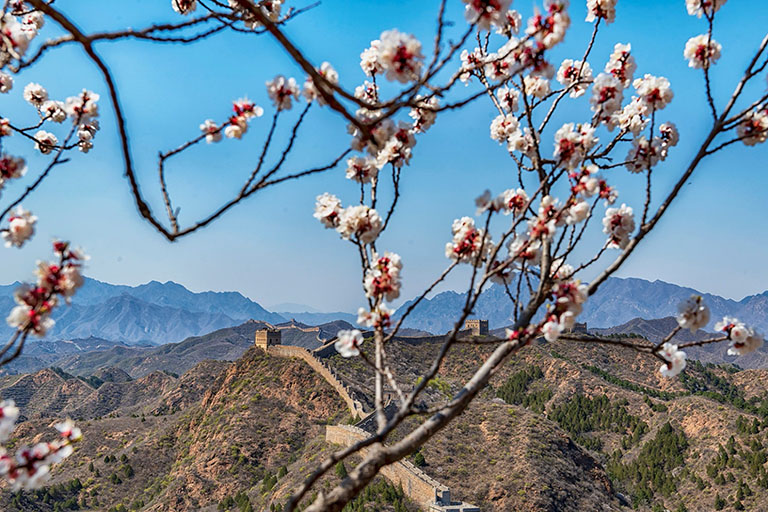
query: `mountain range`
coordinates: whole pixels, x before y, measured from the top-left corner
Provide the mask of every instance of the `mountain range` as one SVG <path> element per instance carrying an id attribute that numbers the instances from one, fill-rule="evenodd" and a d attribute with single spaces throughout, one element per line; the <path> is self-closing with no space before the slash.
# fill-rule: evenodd
<path id="1" fill-rule="evenodd" d="M 712 316 L 706 330 L 712 331 L 715 323 L 725 315 L 734 316 L 763 332 L 768 331 L 768 291 L 746 297 L 738 301 L 657 280 L 653 282 L 637 278 L 609 278 L 586 303 L 578 321 L 587 323 L 590 328 L 608 328 L 622 324 L 636 318 L 655 319 L 677 315 L 677 305 L 694 294 L 703 296 L 705 302 L 711 310 Z M 425 300 L 416 307 L 405 322 L 404 326 L 436 333 L 443 333 L 449 331 L 458 317 L 466 299 L 466 294 L 448 291 Z M 494 285 L 485 291 L 478 301 L 473 316 L 489 320 L 490 329 L 505 327 L 513 323 L 514 307 L 502 286 Z M 396 311 L 395 317 L 400 317 L 412 301 L 408 301 Z M 523 300 L 528 297 L 523 293 Z"/>
<path id="2" fill-rule="evenodd" d="M 190 337 L 237 325 L 251 319 L 277 324 L 287 320 L 283 316 L 268 311 L 257 303 L 236 292 L 207 292 L 195 293 L 176 283 L 169 281 L 165 283 L 154 281 L 138 286 L 114 285 L 86 277 L 85 285 L 79 289 L 70 306 L 62 306 L 53 315 L 56 323 L 45 338 L 51 340 L 95 337 L 128 344 L 160 344 L 177 342 Z M 0 287 L 0 311 L 9 311 L 15 305 L 12 296 L 19 283 Z M 0 327 L 0 336 L 9 337 L 13 331 L 3 323 Z"/>
<path id="3" fill-rule="evenodd" d="M 74 297 L 72 305 L 60 307 L 54 314 L 56 324 L 46 336 L 46 340 L 80 340 L 94 338 L 125 345 L 156 345 L 179 342 L 188 338 L 235 326 L 253 320 L 277 324 L 292 320 L 309 325 L 318 325 L 340 320 L 352 325 L 356 323 L 356 315 L 343 312 L 272 312 L 237 292 L 193 292 L 178 283 L 153 281 L 139 286 L 114 285 L 86 277 L 86 282 Z M 587 322 L 590 329 L 619 326 L 636 318 L 657 319 L 676 315 L 678 303 L 695 294 L 702 295 L 712 312 L 712 320 L 705 330 L 712 331 L 715 322 L 725 315 L 734 316 L 764 332 L 768 331 L 768 291 L 736 301 L 658 280 L 653 282 L 637 278 L 609 278 L 600 289 L 586 304 L 578 321 Z M 449 331 L 460 314 L 465 298 L 463 293 L 445 291 L 419 303 L 402 327 L 439 334 Z M 513 307 L 502 287 L 494 285 L 483 293 L 472 315 L 488 320 L 492 330 L 512 324 Z M 0 313 L 9 311 L 15 305 L 12 295 L 19 283 L 0 287 Z M 13 331 L 2 322 L 0 326 L 0 336 L 9 337 Z M 405 302 L 394 315 L 399 317 L 411 302 Z"/>

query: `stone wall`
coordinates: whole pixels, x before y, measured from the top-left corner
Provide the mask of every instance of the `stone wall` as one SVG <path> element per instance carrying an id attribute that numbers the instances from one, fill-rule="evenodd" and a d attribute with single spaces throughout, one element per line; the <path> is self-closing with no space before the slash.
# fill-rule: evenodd
<path id="1" fill-rule="evenodd" d="M 433 479 L 409 461 L 398 461 L 381 469 L 379 473 L 395 485 L 400 485 L 407 496 L 426 510 L 441 502 L 450 503 L 450 490 L 446 487 Z M 348 425 L 335 425 L 326 427 L 326 441 L 344 446 L 349 446 L 370 436 L 367 432 L 357 427 Z M 359 452 L 363 457 L 367 455 L 368 449 L 364 448 Z"/>
<path id="2" fill-rule="evenodd" d="M 328 382 L 337 392 L 345 402 L 352 415 L 361 418 L 365 417 L 368 413 L 364 410 L 363 404 L 353 398 L 349 389 L 340 379 L 334 370 L 325 365 L 320 359 L 315 356 L 309 351 L 301 347 L 285 345 L 279 345 L 275 346 L 269 346 L 267 350 L 268 354 L 284 357 L 296 357 L 302 359 Z"/>

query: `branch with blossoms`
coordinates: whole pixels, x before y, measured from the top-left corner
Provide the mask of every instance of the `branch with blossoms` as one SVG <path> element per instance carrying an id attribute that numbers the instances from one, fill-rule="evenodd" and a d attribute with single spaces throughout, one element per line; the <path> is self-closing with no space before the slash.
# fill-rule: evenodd
<path id="1" fill-rule="evenodd" d="M 510 1 L 478 2 L 465 0 L 467 19 L 476 34 L 477 48 L 462 51 L 457 78 L 480 89 L 473 96 L 486 97 L 497 115 L 490 123 L 490 137 L 504 147 L 516 172 L 515 186 L 497 195 L 487 191 L 475 200 L 483 224 L 468 216 L 455 220 L 445 255 L 453 262 L 394 323 L 389 303 L 399 297 L 403 263 L 398 254 L 378 250 L 378 239 L 396 208 L 395 202 L 385 206 L 387 222 L 383 222 L 377 199 L 386 183 L 380 172 L 389 168 L 395 177 L 390 196 L 396 199 L 418 137 L 434 123 L 442 110 L 435 96 L 422 95 L 432 103 L 413 106 L 409 122 L 386 118 L 371 129 L 371 137 L 352 127 L 352 148 L 362 154 L 348 159 L 347 177 L 361 184 L 360 203 L 346 206 L 330 192 L 318 196 L 314 217 L 354 245 L 359 255 L 367 304 L 359 310 L 358 323 L 373 330 L 371 360 L 360 351 L 365 339 L 359 330 L 340 331 L 335 348 L 344 357 L 362 356 L 375 375 L 376 435 L 330 455 L 298 488 L 284 508 L 292 511 L 332 465 L 365 447 L 369 452 L 340 485 L 319 495 L 306 510 L 338 510 L 368 484 L 381 468 L 413 452 L 464 410 L 508 358 L 537 338 L 618 345 L 659 359 L 661 376 L 674 377 L 685 369 L 686 348 L 728 341 L 730 355 L 742 355 L 762 346 L 763 336 L 732 317 L 715 324 L 720 336 L 676 345 L 675 336 L 682 328 L 695 332 L 707 325 L 711 315 L 700 297 L 692 297 L 679 306 L 678 326 L 657 343 L 570 334 L 587 300 L 624 262 L 658 222 L 703 159 L 740 141 L 749 146 L 766 141 L 766 95 L 762 95 L 738 114 L 731 114 L 748 83 L 765 69 L 767 35 L 723 108 L 712 95 L 709 77 L 723 49 L 713 36 L 714 17 L 725 2 L 686 1 L 688 12 L 707 20 L 707 34 L 690 38 L 682 52 L 690 67 L 703 72 L 706 107 L 712 114 L 712 128 L 673 188 L 654 201 L 654 174 L 680 140 L 675 124 L 661 117 L 674 96 L 668 79 L 647 73 L 635 79 L 637 67 L 630 44 L 617 43 L 602 72 L 596 75 L 589 61 L 601 25 L 614 22 L 616 0 L 587 0 L 593 31 L 579 60 L 565 59 L 557 71 L 547 58 L 551 49 L 561 43 L 570 24 L 566 0 L 552 0 L 531 15 L 523 38 L 514 36 L 522 28 L 522 14 L 509 9 Z M 399 380 L 389 361 L 390 342 L 415 308 L 458 264 L 472 267 L 463 308 L 433 361 L 411 390 L 403 389 L 397 412 L 388 418 L 383 413 L 383 386 Z M 502 340 L 487 340 L 495 348 L 453 398 L 426 408 L 416 402 L 455 345 L 463 342 L 461 329 L 488 285 L 502 286 L 514 307 L 513 323 Z M 418 68 L 423 60 L 414 41 L 389 32 L 361 55 L 363 69 L 372 80 L 359 87 L 360 97 L 373 105 L 379 103 L 377 78 L 398 79 L 400 70 Z M 639 207 L 616 203 L 619 193 L 612 180 L 621 167 L 642 179 L 643 199 Z M 588 93 L 590 113 L 586 122 L 567 122 L 557 129 L 547 129 L 567 99 L 577 100 Z M 578 277 L 599 263 L 613 250 L 620 254 L 587 285 Z M 390 433 L 408 417 L 421 414 L 420 421 L 398 440 L 387 445 Z M 607 238 L 588 257 L 576 260 L 592 238 L 584 235 L 601 228 Z M 391 62 L 390 38 L 397 41 L 399 60 Z M 600 223 L 593 222 L 601 203 L 606 207 Z M 497 235 L 492 228 L 507 217 L 506 226 Z M 551 135 L 555 150 L 546 149 L 543 140 Z M 418 88 L 418 77 L 406 77 Z"/>
<path id="2" fill-rule="evenodd" d="M 60 438 L 50 442 L 40 442 L 31 447 L 23 446 L 17 449 L 15 455 L 9 454 L 2 445 L 6 443 L 13 432 L 20 413 L 13 400 L 0 402 L 0 476 L 9 482 L 14 490 L 22 489 L 37 489 L 47 482 L 50 477 L 51 466 L 59 463 L 73 453 L 73 446 L 82 439 L 81 430 L 69 419 L 54 425 L 60 434 Z"/>

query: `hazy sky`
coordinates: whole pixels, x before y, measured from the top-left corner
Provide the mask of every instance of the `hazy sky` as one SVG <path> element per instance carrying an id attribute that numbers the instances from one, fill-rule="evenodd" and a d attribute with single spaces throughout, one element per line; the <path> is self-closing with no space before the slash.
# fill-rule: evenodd
<path id="1" fill-rule="evenodd" d="M 37 237 L 21 250 L 1 248 L 0 283 L 31 278 L 34 260 L 49 257 L 48 242 L 54 236 L 70 239 L 86 248 L 92 257 L 87 274 L 112 283 L 139 284 L 153 279 L 178 281 L 193 290 L 237 290 L 267 306 L 282 302 L 301 302 L 323 310 L 354 310 L 362 301 L 356 249 L 312 218 L 315 196 L 328 190 L 350 204 L 360 191 L 344 177 L 344 165 L 326 174 L 259 192 L 211 226 L 171 245 L 139 218 L 122 171 L 115 126 L 102 81 L 93 66 L 74 45 L 50 52 L 40 64 L 18 76 L 13 92 L 0 98 L 4 116 L 32 119 L 34 111 L 20 100 L 24 84 L 35 80 L 48 88 L 53 98 L 63 99 L 86 87 L 101 94 L 101 129 L 92 152 L 57 169 L 25 206 L 39 216 Z M 304 75 L 270 38 L 227 34 L 187 47 L 130 41 L 97 45 L 117 78 L 142 186 L 155 211 L 160 212 L 155 155 L 197 135 L 199 124 L 206 118 L 221 119 L 228 114 L 233 99 L 246 95 L 265 108 L 265 117 L 253 122 L 245 139 L 198 147 L 169 164 L 169 181 L 184 224 L 196 219 L 236 192 L 256 161 L 272 110 L 263 83 L 280 72 L 303 81 Z M 768 185 L 768 145 L 751 148 L 738 145 L 704 162 L 663 221 L 617 275 L 660 279 L 738 299 L 768 289 Z M 443 115 L 426 135 L 419 137 L 410 166 L 404 169 L 400 208 L 379 246 L 403 255 L 404 299 L 418 292 L 445 267 L 444 249 L 454 217 L 474 214 L 474 198 L 488 188 L 497 193 L 513 185 L 512 165 L 504 150 L 487 136 L 494 113 L 485 100 L 461 112 Z M 700 72 L 689 69 L 681 53 L 687 38 L 705 32 L 705 23 L 686 14 L 684 0 L 619 0 L 617 21 L 601 32 L 589 63 L 599 72 L 616 42 L 630 42 L 639 67 L 636 76 L 648 73 L 669 77 L 676 95 L 672 105 L 662 112 L 658 121 L 674 120 L 681 132 L 681 142 L 656 172 L 656 199 L 675 182 L 703 138 L 708 120 Z M 346 89 L 352 89 L 366 78 L 358 66 L 360 52 L 385 29 L 396 28 L 416 35 L 431 50 L 435 26 L 437 0 L 383 1 L 324 0 L 320 6 L 292 21 L 286 31 L 317 65 L 326 59 L 335 66 Z M 723 105 L 768 25 L 768 4 L 730 0 L 718 15 L 715 37 L 724 47 L 713 84 L 718 104 Z M 117 10 L 115 1 L 79 0 L 56 3 L 86 31 L 145 26 L 153 21 L 178 19 L 167 0 L 137 0 Z M 312 110 L 287 169 L 298 170 L 328 162 L 349 144 L 344 122 L 328 110 Z M 556 67 L 564 57 L 581 58 L 591 30 L 583 0 L 572 0 L 572 27 L 551 58 Z M 640 209 L 644 176 L 630 176 L 622 169 L 608 177 L 620 189 L 620 200 Z M 44 159 L 29 157 L 30 171 L 26 179 L 6 188 L 0 201 L 3 206 L 36 176 Z M 587 121 L 586 98 L 563 111 L 555 123 Z M 456 23 L 454 38 L 465 25 L 458 0 L 452 0 L 448 18 Z M 9 152 L 30 155 L 29 146 L 16 135 L 8 145 Z M 517 1 L 513 6 L 529 16 L 534 3 Z M 588 239 L 597 249 L 604 239 L 598 228 Z M 464 274 L 458 273 L 446 288 L 462 287 Z M 41 37 L 59 33 L 50 21 Z M 311 1 L 291 0 L 288 4 L 300 7 Z M 767 85 L 762 77 L 753 97 Z M 285 121 L 279 141 L 285 140 Z"/>

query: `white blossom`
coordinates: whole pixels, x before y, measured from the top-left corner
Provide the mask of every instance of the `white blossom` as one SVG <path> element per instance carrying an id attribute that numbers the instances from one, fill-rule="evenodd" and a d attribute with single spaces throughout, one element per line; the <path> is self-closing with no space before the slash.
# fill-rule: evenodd
<path id="1" fill-rule="evenodd" d="M 377 175 L 379 170 L 375 159 L 367 157 L 359 157 L 353 157 L 347 160 L 347 164 L 346 177 L 351 180 L 361 183 L 370 183 Z"/>
<path id="2" fill-rule="evenodd" d="M 222 134 L 221 130 L 213 120 L 209 119 L 203 122 L 199 127 L 202 133 L 204 133 L 207 144 L 218 142 L 222 139 Z"/>
<path id="3" fill-rule="evenodd" d="M 499 115 L 493 120 L 490 126 L 490 138 L 497 141 L 500 143 L 508 142 L 509 138 L 518 131 L 519 123 L 518 119 L 512 114 L 505 115 Z"/>
<path id="4" fill-rule="evenodd" d="M 355 236 L 364 244 L 368 244 L 374 241 L 377 237 L 383 226 L 382 220 L 377 211 L 365 205 L 355 205 L 343 209 L 339 214 L 339 222 L 337 230 L 343 238 L 349 239 Z"/>
<path id="5" fill-rule="evenodd" d="M 67 114 L 64 103 L 58 101 L 48 100 L 43 103 L 40 108 L 41 113 L 55 123 L 61 123 L 67 119 Z"/>
<path id="6" fill-rule="evenodd" d="M 593 148 L 599 140 L 594 136 L 595 128 L 588 124 L 582 124 L 566 123 L 555 133 L 555 147 L 554 154 L 558 162 L 568 169 L 575 169 L 585 158 L 589 150 Z"/>
<path id="7" fill-rule="evenodd" d="M 314 217 L 319 220 L 327 228 L 335 228 L 339 226 L 339 219 L 341 212 L 341 201 L 334 195 L 325 192 L 324 194 L 317 196 Z"/>
<path id="8" fill-rule="evenodd" d="M 483 229 L 476 228 L 474 220 L 469 217 L 464 217 L 454 220 L 452 227 L 453 238 L 451 242 L 447 243 L 445 247 L 445 253 L 447 258 L 455 260 L 461 263 L 467 263 L 478 265 L 482 264 L 483 259 L 493 248 L 489 236 L 485 233 Z"/>
<path id="9" fill-rule="evenodd" d="M 278 111 L 287 110 L 292 107 L 292 100 L 299 98 L 300 92 L 299 88 L 294 78 L 287 78 L 282 75 L 278 75 L 272 80 L 266 82 L 268 96 L 269 96 Z"/>
<path id="10" fill-rule="evenodd" d="M 631 54 L 631 44 L 625 44 L 617 43 L 605 67 L 605 72 L 615 77 L 624 88 L 628 88 L 632 82 L 634 73 L 637 67 L 634 58 Z"/>
<path id="11" fill-rule="evenodd" d="M 374 252 L 371 259 L 371 268 L 367 269 L 364 280 L 364 285 L 367 297 L 375 298 L 382 297 L 391 302 L 399 297 L 401 285 L 400 274 L 402 267 L 402 262 L 400 256 L 394 253 L 386 252 L 381 256 Z"/>
<path id="12" fill-rule="evenodd" d="M 684 56 L 689 62 L 689 67 L 701 69 L 707 68 L 718 60 L 721 54 L 722 46 L 705 33 L 704 34 L 690 38 L 687 42 L 684 49 Z"/>
<path id="13" fill-rule="evenodd" d="M 590 22 L 594 21 L 599 18 L 604 19 L 608 23 L 615 21 L 615 9 L 617 0 L 587 0 L 587 7 L 588 13 L 585 21 Z"/>
<path id="14" fill-rule="evenodd" d="M 550 92 L 550 81 L 540 76 L 530 75 L 526 75 L 523 80 L 524 86 L 524 90 L 527 94 L 535 97 L 541 99 L 547 96 Z"/>
<path id="15" fill-rule="evenodd" d="M 327 102 L 320 93 L 311 76 L 307 78 L 305 82 L 303 93 L 308 102 L 317 101 L 318 105 L 325 105 Z M 316 71 L 331 84 L 336 85 L 338 84 L 338 74 L 329 62 L 323 62 L 321 67 Z M 333 91 L 329 88 L 325 88 L 325 91 L 329 94 L 333 94 Z"/>
<path id="16" fill-rule="evenodd" d="M 13 87 L 14 80 L 12 76 L 4 72 L 0 72 L 0 93 L 8 93 Z"/>
<path id="17" fill-rule="evenodd" d="M 467 4 L 465 8 L 465 17 L 468 22 L 472 24 L 477 24 L 478 28 L 485 30 L 490 30 L 491 25 L 501 28 L 505 27 L 508 22 L 506 15 L 512 0 L 462 0 Z"/>
<path id="18" fill-rule="evenodd" d="M 674 94 L 670 87 L 670 83 L 665 77 L 657 77 L 646 73 L 643 78 L 638 78 L 634 80 L 633 85 L 637 92 L 640 98 L 650 109 L 661 110 L 672 101 Z"/>
<path id="19" fill-rule="evenodd" d="M 622 204 L 621 208 L 611 208 L 607 209 L 603 222 L 603 232 L 609 236 L 609 247 L 625 249 L 635 228 L 635 222 L 632 208 Z"/>
<path id="20" fill-rule="evenodd" d="M 689 15 L 694 15 L 700 18 L 704 14 L 713 14 L 721 8 L 725 4 L 727 0 L 686 0 L 686 7 Z"/>
<path id="21" fill-rule="evenodd" d="M 40 130 L 34 134 L 34 139 L 36 140 L 35 149 L 39 150 L 43 154 L 48 154 L 53 151 L 58 143 L 57 137 L 53 134 L 44 130 Z"/>
<path id="22" fill-rule="evenodd" d="M 572 87 L 569 96 L 573 98 L 579 97 L 584 94 L 588 86 L 593 80 L 592 70 L 588 62 L 574 61 L 571 59 L 565 59 L 562 63 L 557 73 L 557 81 L 567 88 Z"/>
<path id="23" fill-rule="evenodd" d="M 704 302 L 702 297 L 698 295 L 693 295 L 679 304 L 678 309 L 677 321 L 680 327 L 684 329 L 688 329 L 693 333 L 700 329 L 704 328 L 710 320 L 710 313 L 709 309 Z"/>
<path id="24" fill-rule="evenodd" d="M 384 72 L 387 79 L 405 83 L 419 79 L 424 57 L 421 52 L 422 47 L 420 42 L 415 37 L 400 32 L 396 29 L 392 29 L 381 34 L 378 46 L 377 59 L 379 65 Z"/>
<path id="25" fill-rule="evenodd" d="M 40 108 L 44 102 L 48 100 L 48 92 L 43 86 L 37 83 L 29 83 L 24 89 L 23 95 L 24 99 L 36 108 Z"/>
<path id="26" fill-rule="evenodd" d="M 5 241 L 5 246 L 10 247 L 14 246 L 19 248 L 34 235 L 37 218 L 30 211 L 26 210 L 19 206 L 16 210 L 12 212 L 9 218 L 9 226 L 1 232 L 2 237 Z"/>
<path id="27" fill-rule="evenodd" d="M 677 376 L 686 366 L 686 355 L 684 351 L 679 350 L 677 345 L 668 342 L 663 344 L 659 354 L 659 355 L 664 358 L 667 362 L 660 367 L 659 372 L 664 377 L 671 378 Z"/>
<path id="28" fill-rule="evenodd" d="M 352 330 L 342 330 L 337 333 L 337 340 L 334 345 L 335 349 L 341 356 L 347 358 L 357 356 L 361 353 L 359 349 L 364 340 L 362 333 L 356 329 Z"/>
<path id="29" fill-rule="evenodd" d="M 764 143 L 768 138 L 768 109 L 760 111 L 751 111 L 745 115 L 737 127 L 737 134 L 744 144 L 748 146 L 753 146 L 759 143 Z"/>

